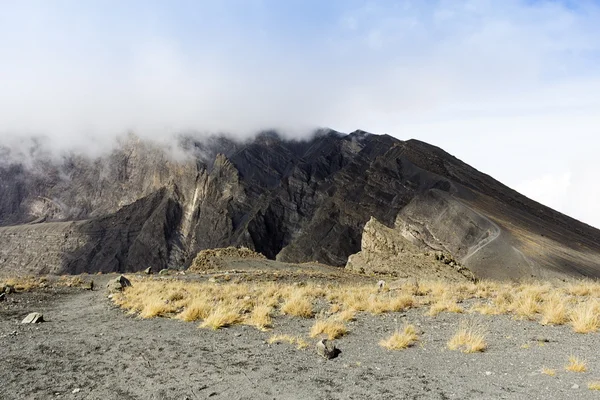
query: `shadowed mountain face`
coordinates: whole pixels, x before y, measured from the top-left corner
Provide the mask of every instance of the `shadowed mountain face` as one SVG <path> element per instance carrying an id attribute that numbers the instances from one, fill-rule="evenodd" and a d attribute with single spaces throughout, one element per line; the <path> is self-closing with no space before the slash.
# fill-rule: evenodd
<path id="1" fill-rule="evenodd" d="M 250 142 L 240 143 L 218 136 L 199 143 L 189 139 L 181 143 L 188 157 L 176 161 L 158 146 L 131 138 L 105 157 L 94 159 L 71 155 L 58 162 L 39 157 L 27 165 L 0 163 L 0 225 L 12 227 L 0 228 L 0 273 L 38 272 L 133 271 L 148 268 L 185 268 L 200 249 L 244 245 L 270 258 L 288 262 L 316 261 L 337 266 L 345 265 L 349 256 L 360 251 L 364 226 L 372 217 L 421 248 L 447 251 L 479 277 L 512 278 L 527 276 L 577 275 L 600 276 L 600 231 L 534 202 L 435 147 L 416 140 L 401 141 L 386 135 L 374 135 L 359 131 L 347 135 L 324 130 L 308 141 L 287 141 L 270 132 L 260 135 Z M 376 239 L 377 234 L 371 230 L 368 237 Z"/>

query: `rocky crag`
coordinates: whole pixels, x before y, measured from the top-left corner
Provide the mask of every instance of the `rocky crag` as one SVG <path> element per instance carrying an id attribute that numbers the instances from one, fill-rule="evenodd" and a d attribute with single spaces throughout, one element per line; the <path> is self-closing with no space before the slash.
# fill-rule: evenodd
<path id="1" fill-rule="evenodd" d="M 247 142 L 237 142 L 222 136 L 202 140 L 182 139 L 178 158 L 157 145 L 130 136 L 108 155 L 92 159 L 79 155 L 68 155 L 59 160 L 47 157 L 36 157 L 26 163 L 15 162 L 8 149 L 0 151 L 5 157 L 0 162 L 0 239 L 0 273 L 39 272 L 71 273 L 124 271 L 187 267 L 200 250 L 242 245 L 269 258 L 287 262 L 316 261 L 335 266 L 345 266 L 350 255 L 360 252 L 365 226 L 372 217 L 379 221 L 367 229 L 394 232 L 392 236 L 424 252 L 442 251 L 480 277 L 503 278 L 562 276 L 600 276 L 600 231 L 532 201 L 434 146 L 416 140 L 402 141 L 386 135 L 373 135 L 359 130 L 348 135 L 326 130 L 305 141 L 287 141 L 272 133 L 264 133 Z M 374 269 L 375 257 L 363 255 L 366 265 L 357 267 L 357 257 L 349 267 Z"/>

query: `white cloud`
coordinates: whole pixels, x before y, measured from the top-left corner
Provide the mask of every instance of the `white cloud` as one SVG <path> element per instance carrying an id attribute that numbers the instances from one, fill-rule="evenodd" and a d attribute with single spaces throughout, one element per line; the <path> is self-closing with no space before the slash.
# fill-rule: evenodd
<path id="1" fill-rule="evenodd" d="M 318 11 L 305 20 L 296 20 L 321 3 L 253 2 L 198 2 L 169 4 L 125 2 L 2 2 L 0 10 L 0 138 L 46 133 L 55 147 L 101 147 L 113 142 L 114 136 L 128 130 L 155 138 L 186 130 L 232 132 L 241 135 L 274 126 L 299 135 L 318 125 L 346 131 L 359 128 L 405 139 L 413 137 L 438 145 L 479 169 L 516 188 L 530 188 L 528 194 L 600 227 L 595 205 L 574 198 L 571 193 L 590 193 L 584 182 L 576 179 L 585 172 L 600 173 L 599 164 L 579 165 L 576 160 L 595 156 L 589 149 L 600 149 L 600 97 L 600 73 L 597 68 L 600 52 L 599 8 L 592 3 L 571 4 L 509 0 L 501 2 L 467 0 L 428 2 L 339 2 L 332 18 L 320 20 Z M 564 176 L 570 176 L 568 195 L 564 195 Z M 594 194 L 582 198 L 597 200 Z"/>

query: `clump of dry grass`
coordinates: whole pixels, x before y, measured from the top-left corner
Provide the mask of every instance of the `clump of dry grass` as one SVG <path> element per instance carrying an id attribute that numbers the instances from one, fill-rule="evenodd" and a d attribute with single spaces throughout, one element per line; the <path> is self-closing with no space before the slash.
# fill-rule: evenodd
<path id="1" fill-rule="evenodd" d="M 389 338 L 381 340 L 378 344 L 383 347 L 390 350 L 398 350 L 405 349 L 415 344 L 418 340 L 418 336 L 414 325 L 406 325 L 402 331 L 396 330 Z"/>
<path id="2" fill-rule="evenodd" d="M 263 331 L 268 329 L 272 327 L 272 320 L 271 315 L 273 308 L 268 305 L 262 304 L 254 307 L 251 312 L 249 317 L 245 322 L 249 325 L 254 326 Z"/>
<path id="3" fill-rule="evenodd" d="M 314 314 L 313 305 L 311 301 L 305 297 L 299 294 L 293 294 L 290 298 L 286 300 L 281 308 L 281 312 L 285 314 L 305 318 L 311 318 Z"/>
<path id="4" fill-rule="evenodd" d="M 7 278 L 1 281 L 0 282 L 0 287 L 5 286 L 9 286 L 17 291 L 21 292 L 25 292 L 33 290 L 42 287 L 46 286 L 48 281 L 46 277 L 24 276 L 26 277 L 15 277 Z"/>
<path id="5" fill-rule="evenodd" d="M 215 330 L 223 327 L 227 327 L 237 323 L 241 321 L 240 310 L 231 305 L 218 305 L 211 310 L 199 327 L 204 328 L 209 328 Z"/>
<path id="6" fill-rule="evenodd" d="M 287 343 L 295 346 L 299 349 L 303 349 L 308 347 L 310 345 L 305 340 L 299 337 L 285 334 L 280 334 L 276 335 L 272 335 L 267 341 L 269 344 L 280 343 Z"/>
<path id="7" fill-rule="evenodd" d="M 211 301 L 205 297 L 196 297 L 192 300 L 187 305 L 176 317 L 182 320 L 189 322 L 195 321 L 206 318 L 210 313 L 212 311 L 213 305 Z"/>
<path id="8" fill-rule="evenodd" d="M 485 340 L 485 335 L 482 328 L 478 327 L 471 323 L 462 322 L 460 325 L 458 330 L 450 340 L 447 345 L 450 350 L 459 350 L 465 353 L 483 352 L 487 348 L 487 344 Z"/>
<path id="9" fill-rule="evenodd" d="M 335 314 L 331 317 L 333 318 L 340 321 L 355 321 L 356 319 L 356 313 L 355 311 L 350 309 L 346 309 Z"/>
<path id="10" fill-rule="evenodd" d="M 556 374 L 556 370 L 554 369 L 552 369 L 544 367 L 541 369 L 541 373 L 550 376 L 555 376 Z"/>
<path id="11" fill-rule="evenodd" d="M 600 327 L 600 304 L 594 300 L 589 300 L 578 304 L 572 309 L 570 315 L 570 322 L 575 333 L 585 333 L 596 332 Z"/>
<path id="12" fill-rule="evenodd" d="M 569 321 L 568 316 L 567 307 L 565 301 L 563 297 L 557 294 L 553 294 L 544 300 L 541 307 L 541 312 L 542 318 L 540 322 L 544 325 L 562 325 Z"/>
<path id="13" fill-rule="evenodd" d="M 600 381 L 593 381 L 588 383 L 588 388 L 589 390 L 600 391 Z"/>
<path id="14" fill-rule="evenodd" d="M 455 300 L 451 298 L 443 298 L 431 305 L 429 312 L 427 314 L 430 316 L 435 316 L 442 312 L 464 313 L 463 308 L 459 306 Z"/>
<path id="15" fill-rule="evenodd" d="M 336 339 L 348 333 L 347 327 L 342 323 L 338 321 L 331 319 L 317 319 L 313 325 L 310 331 L 310 337 L 316 337 L 322 334 L 327 335 L 327 338 L 331 340 Z"/>
<path id="16" fill-rule="evenodd" d="M 574 356 L 570 356 L 569 359 L 569 363 L 565 366 L 565 370 L 573 372 L 585 372 L 587 369 L 586 361 L 578 358 Z"/>

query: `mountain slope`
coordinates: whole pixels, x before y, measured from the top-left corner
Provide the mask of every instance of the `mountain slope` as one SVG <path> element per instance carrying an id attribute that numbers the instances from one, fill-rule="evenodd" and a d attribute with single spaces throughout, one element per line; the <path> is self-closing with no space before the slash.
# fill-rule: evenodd
<path id="1" fill-rule="evenodd" d="M 402 141 L 386 135 L 373 135 L 359 130 L 347 135 L 325 129 L 306 141 L 287 141 L 268 131 L 247 142 L 236 142 L 225 137 L 213 137 L 200 142 L 187 138 L 179 143 L 186 156 L 176 159 L 158 146 L 131 137 L 108 155 L 94 160 L 72 154 L 59 161 L 39 157 L 26 166 L 13 163 L 0 164 L 0 225 L 24 225 L 15 232 L 15 228 L 0 228 L 0 271 L 32 270 L 42 269 L 39 253 L 49 250 L 34 241 L 25 246 L 25 255 L 15 254 L 16 242 L 47 236 L 49 221 L 81 221 L 69 227 L 69 245 L 60 244 L 49 269 L 55 272 L 129 271 L 164 267 L 185 268 L 200 249 L 244 245 L 271 258 L 289 262 L 317 261 L 335 266 L 345 266 L 349 256 L 360 251 L 363 228 L 372 217 L 422 248 L 446 251 L 481 277 L 514 278 L 526 276 L 573 275 L 600 276 L 600 231 L 530 200 L 434 146 L 416 140 Z"/>

